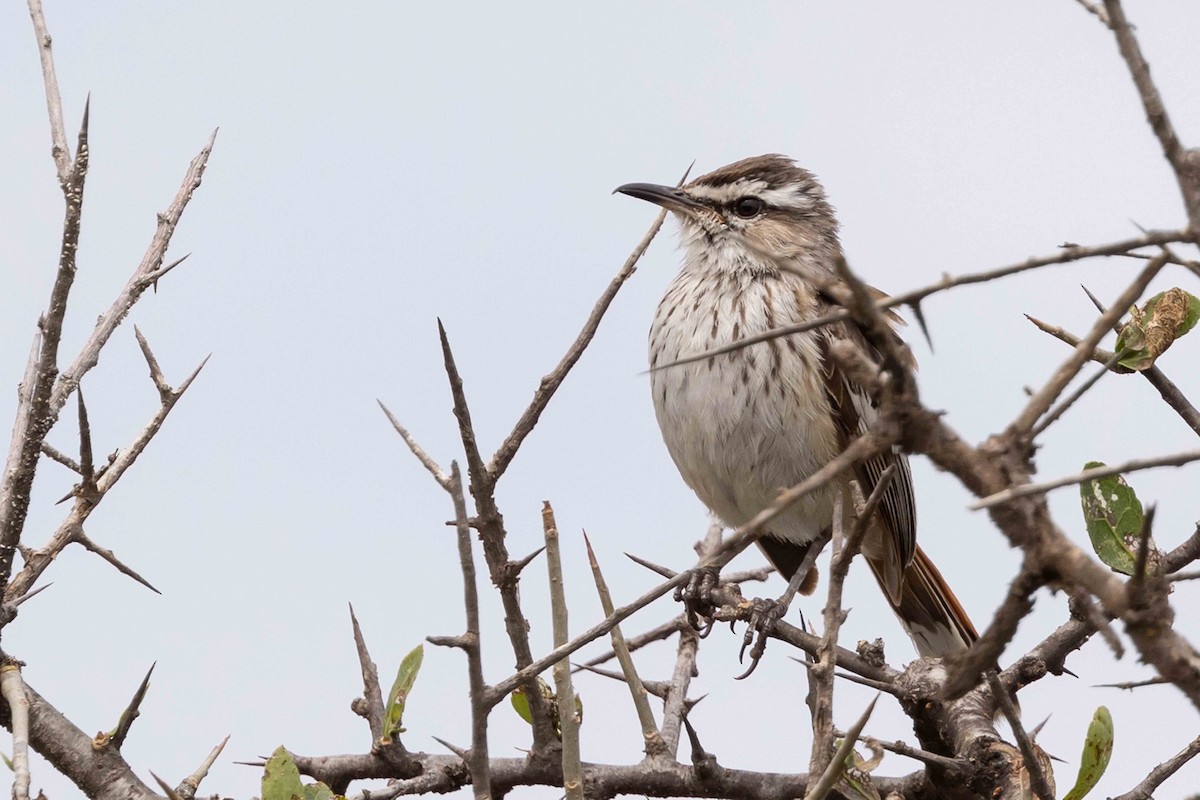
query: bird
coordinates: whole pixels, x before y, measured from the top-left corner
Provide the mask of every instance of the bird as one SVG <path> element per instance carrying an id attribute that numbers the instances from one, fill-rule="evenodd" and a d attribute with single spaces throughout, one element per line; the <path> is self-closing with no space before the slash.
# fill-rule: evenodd
<path id="1" fill-rule="evenodd" d="M 655 412 L 666 447 L 685 482 L 720 521 L 730 527 L 742 526 L 774 501 L 781 490 L 801 482 L 838 455 L 876 419 L 879 413 L 869 392 L 849 378 L 829 354 L 833 342 L 848 339 L 877 362 L 882 358 L 851 319 L 681 364 L 676 363 L 773 329 L 814 319 L 839 309 L 819 282 L 838 283 L 837 263 L 843 256 L 835 213 L 816 177 L 786 156 L 769 154 L 736 161 L 678 187 L 628 182 L 614 191 L 666 208 L 678 220 L 683 265 L 658 305 L 649 334 L 650 383 Z M 895 468 L 863 540 L 862 554 L 921 657 L 944 657 L 965 650 L 979 637 L 970 618 L 936 566 L 916 543 L 915 499 L 908 458 L 896 448 L 858 465 L 839 480 L 811 493 L 771 521 L 756 543 L 784 579 L 793 579 L 812 546 L 822 546 L 831 528 L 836 498 L 853 477 L 868 495 L 887 469 Z M 915 361 L 894 328 L 903 321 L 892 312 L 885 312 L 894 339 L 915 368 Z M 810 595 L 818 581 L 815 568 L 799 579 L 800 592 Z"/>

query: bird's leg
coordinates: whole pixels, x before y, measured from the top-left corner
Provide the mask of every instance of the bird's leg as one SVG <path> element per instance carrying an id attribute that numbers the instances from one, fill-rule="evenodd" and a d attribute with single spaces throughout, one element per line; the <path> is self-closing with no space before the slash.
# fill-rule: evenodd
<path id="1" fill-rule="evenodd" d="M 739 654 L 739 661 L 743 661 L 747 648 L 753 643 L 750 653 L 751 662 L 747 670 L 735 679 L 746 679 L 755 670 L 765 651 L 767 641 L 777 622 L 785 616 L 790 605 L 800 588 L 809 578 L 810 567 L 805 566 L 792 576 L 784 593 L 777 599 L 754 598 L 751 602 L 751 615 Z"/>
<path id="2" fill-rule="evenodd" d="M 826 528 L 817 537 L 806 545 L 803 557 L 795 568 L 785 591 L 778 599 L 772 600 L 757 598 L 750 602 L 751 617 L 745 633 L 739 658 L 743 659 L 749 646 L 751 662 L 747 670 L 737 678 L 742 680 L 752 674 L 765 651 L 766 643 L 778 621 L 784 617 L 798 591 L 809 595 L 816 586 L 817 573 L 814 565 L 820 553 L 832 538 L 832 528 Z"/>

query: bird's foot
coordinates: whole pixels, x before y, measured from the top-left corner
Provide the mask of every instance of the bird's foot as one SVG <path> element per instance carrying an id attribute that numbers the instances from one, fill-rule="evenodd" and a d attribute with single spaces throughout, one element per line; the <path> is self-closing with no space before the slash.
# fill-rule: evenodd
<path id="1" fill-rule="evenodd" d="M 735 678 L 739 681 L 750 676 L 757 667 L 765 651 L 767 641 L 779 620 L 784 617 L 790 604 L 790 598 L 786 595 L 779 599 L 768 599 L 756 598 L 750 601 L 750 617 L 739 654 L 739 661 L 744 663 L 746 652 L 749 647 L 750 663 L 745 672 Z"/>
<path id="2" fill-rule="evenodd" d="M 707 636 L 714 624 L 716 611 L 720 604 L 718 596 L 720 586 L 719 567 L 700 567 L 691 572 L 688 582 L 675 590 L 674 599 L 684 604 L 687 621 L 692 628 L 700 632 L 701 638 Z M 701 625 L 701 618 L 705 621 Z"/>

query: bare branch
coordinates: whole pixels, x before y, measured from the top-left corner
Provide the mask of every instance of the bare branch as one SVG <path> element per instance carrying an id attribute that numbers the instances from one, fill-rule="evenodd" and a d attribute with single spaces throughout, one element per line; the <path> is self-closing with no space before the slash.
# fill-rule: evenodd
<path id="1" fill-rule="evenodd" d="M 869 719 L 878 700 L 879 696 L 877 695 L 847 732 L 845 737 L 833 755 L 831 760 L 818 781 L 805 795 L 805 800 L 823 800 L 829 793 L 845 769 L 847 758 L 850 754 L 858 737 Z"/>
<path id="2" fill-rule="evenodd" d="M 506 630 L 519 668 L 526 668 L 533 659 L 529 641 L 528 623 L 523 614 L 517 589 L 519 578 L 512 572 L 503 519 L 494 499 L 494 483 L 481 458 L 461 375 L 457 368 L 444 326 L 439 318 L 438 329 L 444 365 L 453 401 L 453 409 L 466 459 L 470 493 L 474 501 L 476 513 L 473 522 L 478 531 L 492 582 L 498 588 L 504 610 Z M 543 670 L 539 669 L 525 678 L 526 697 L 532 719 L 534 752 L 543 753 L 557 741 L 548 706 L 533 678 Z M 489 707 L 499 700 L 489 695 Z"/>
<path id="3" fill-rule="evenodd" d="M 46 442 L 43 441 L 41 448 L 43 454 L 77 473 L 82 473 L 82 469 L 78 462 L 55 448 Z"/>
<path id="4" fill-rule="evenodd" d="M 416 441 L 381 400 L 376 399 L 378 404 L 394 428 L 401 437 L 412 453 L 433 477 L 440 487 L 448 491 L 450 486 L 449 478 L 436 462 Z"/>
<path id="5" fill-rule="evenodd" d="M 1042 800 L 1054 800 L 1054 788 L 1048 780 L 1038 754 L 1035 750 L 1036 746 L 1026 733 L 1022 725 L 1019 714 L 1007 692 L 994 671 L 989 671 L 986 676 L 994 700 L 1008 722 L 1021 753 L 1024 767 L 1029 776 L 1030 787 L 1036 797 Z"/>
<path id="6" fill-rule="evenodd" d="M 1156 363 L 1140 373 L 1159 393 L 1165 402 L 1172 407 L 1194 432 L 1200 435 L 1200 413 L 1173 382 L 1164 373 Z M 1079 344 L 1080 339 L 1059 326 L 1053 326 L 1026 314 L 1027 319 L 1041 330 L 1073 347 Z M 1092 360 L 1107 366 L 1109 361 L 1115 357 L 1114 353 L 1098 347 L 1093 350 Z M 1113 366 L 1113 371 L 1122 372 L 1123 368 Z"/>
<path id="7" fill-rule="evenodd" d="M 1197 523 L 1196 527 L 1187 540 L 1163 556 L 1161 564 L 1164 573 L 1174 573 L 1191 563 L 1200 557 L 1200 523 Z"/>
<path id="8" fill-rule="evenodd" d="M 1140 237 L 1104 245 L 1086 247 L 1072 244 L 1064 245 L 1060 252 L 1050 256 L 1031 258 L 1023 262 L 988 271 L 953 277 L 947 275 L 941 281 L 876 302 L 875 307 L 881 311 L 901 305 L 913 306 L 929 296 L 960 286 L 987 282 L 1033 269 L 1091 258 L 1124 255 L 1135 249 L 1175 242 L 1191 242 L 1193 237 L 1187 230 L 1179 231 L 1151 231 Z M 798 324 L 778 328 L 740 339 L 728 345 L 710 350 L 655 367 L 651 372 L 700 361 L 773 339 L 820 328 L 834 323 L 851 319 L 852 315 L 847 309 L 839 311 Z"/>
<path id="9" fill-rule="evenodd" d="M 1143 105 L 1149 125 L 1161 146 L 1163 154 L 1175 173 L 1187 213 L 1193 229 L 1200 231 L 1200 160 L 1186 150 L 1176 134 L 1163 101 L 1150 75 L 1150 70 L 1119 0 L 1104 0 L 1104 5 L 1122 57 L 1126 63 Z"/>
<path id="10" fill-rule="evenodd" d="M 30 553 L 22 569 L 9 583 L 3 596 L 8 601 L 27 592 L 63 549 L 72 542 L 80 542 L 100 555 L 126 574 L 155 591 L 154 587 L 116 559 L 111 552 L 98 547 L 83 536 L 83 524 L 107 493 L 135 461 L 158 432 L 167 417 L 207 362 L 207 357 L 167 400 L 162 403 L 157 413 L 130 445 L 119 451 L 104 471 L 98 476 L 94 498 L 77 497 L 74 507 L 43 548 Z"/>
<path id="11" fill-rule="evenodd" d="M 26 372 L 27 387 L 23 382 L 17 419 L 0 489 L 0 587 L 4 587 L 11 576 L 13 557 L 21 538 L 42 443 L 56 419 L 61 405 L 54 406 L 52 393 L 58 368 L 58 351 L 67 304 L 76 271 L 76 259 L 82 215 L 83 194 L 88 165 L 87 131 L 88 115 L 86 108 L 80 131 L 78 156 L 63 186 L 66 208 L 58 267 L 47 308 L 40 320 L 40 347 L 33 373 Z M 41 10 L 30 7 L 36 22 Z"/>
<path id="12" fill-rule="evenodd" d="M 54 65 L 52 49 L 52 39 L 46 24 L 40 0 L 28 0 L 29 9 L 38 45 L 45 90 L 52 140 L 52 154 L 60 185 L 65 186 L 70 178 L 72 161 L 67 140 L 60 93 Z"/>
<path id="13" fill-rule="evenodd" d="M 475 796 L 479 798 L 493 797 L 489 760 L 487 730 L 487 717 L 492 704 L 488 700 L 482 664 L 478 592 L 470 532 L 461 474 L 457 462 L 452 460 L 448 486 L 455 512 L 457 543 L 463 580 L 464 603 L 466 618 L 463 648 L 468 660 L 469 693 L 472 719 L 472 748 L 466 762 L 471 775 Z"/>
<path id="14" fill-rule="evenodd" d="M 50 402 L 50 413 L 56 415 L 85 374 L 98 363 L 100 351 L 143 293 L 155 281 L 151 276 L 160 266 L 177 225 L 195 190 L 200 186 L 205 168 L 218 132 L 214 131 L 200 152 L 190 163 L 180 187 L 167 210 L 158 214 L 156 231 L 141 261 L 109 309 L 101 315 L 92 333 L 71 365 L 58 377 Z"/>
<path id="15" fill-rule="evenodd" d="M 1031 430 L 1038 420 L 1046 413 L 1057 398 L 1091 357 L 1093 349 L 1111 329 L 1113 325 L 1141 295 L 1166 262 L 1166 255 L 1160 254 L 1152 258 L 1138 276 L 1122 293 L 1110 309 L 1100 316 L 1092 328 L 1069 357 L 1039 391 L 1035 393 L 1027 405 L 1010 426 L 1009 430 L 1018 432 Z"/>
<path id="16" fill-rule="evenodd" d="M 30 777 L 28 756 L 30 728 L 29 701 L 21 675 L 20 662 L 7 658 L 5 663 L 0 667 L 0 693 L 8 707 L 11 720 L 12 738 L 12 750 L 11 765 L 14 776 L 12 792 L 13 800 L 29 800 Z"/>
<path id="17" fill-rule="evenodd" d="M 1155 790 L 1185 764 L 1200 753 L 1200 737 L 1197 737 L 1180 752 L 1171 758 L 1155 767 L 1142 782 L 1129 791 L 1112 800 L 1152 800 Z"/>
<path id="18" fill-rule="evenodd" d="M 195 771 L 181 782 L 175 791 L 183 800 L 193 800 L 200 784 L 207 775 L 209 770 L 221 753 L 231 737 L 227 736 L 214 747 Z"/>
<path id="19" fill-rule="evenodd" d="M 1037 484 L 1025 484 L 1012 487 L 985 497 L 968 507 L 972 510 L 983 510 L 1019 498 L 1046 493 L 1055 489 L 1078 484 L 1096 479 L 1140 470 L 1166 466 L 1182 466 L 1200 459 L 1200 450 L 1191 450 L 1171 455 L 1144 459 L 1133 459 L 1121 464 L 1091 468 L 1072 475 Z"/>
<path id="20" fill-rule="evenodd" d="M 687 623 L 685 618 L 682 614 L 643 633 L 626 640 L 630 652 L 636 651 L 649 644 L 668 639 L 677 632 L 690 627 Z M 604 663 L 615 657 L 615 651 L 609 650 L 579 664 L 579 668 L 592 667 Z"/>
<path id="21" fill-rule="evenodd" d="M 135 324 L 134 329 L 137 342 L 147 363 L 152 381 L 160 394 L 160 402 L 166 400 L 172 390 L 167 382 L 151 349 L 148 342 L 138 327 Z"/>
<path id="22" fill-rule="evenodd" d="M 364 688 L 363 703 L 360 714 L 367 720 L 373 743 L 379 742 L 383 738 L 385 710 L 377 667 L 370 655 L 358 621 L 354 612 L 352 604 L 348 604 L 352 623 L 353 636 L 360 665 L 360 670 Z"/>
<path id="23" fill-rule="evenodd" d="M 140 713 L 140 706 L 147 693 L 151 676 L 156 666 L 156 662 L 151 665 L 126 708 L 122 711 L 116 727 L 108 738 L 106 744 L 110 744 L 114 749 L 120 749 L 124 743 L 133 724 Z"/>
<path id="24" fill-rule="evenodd" d="M 89 551 L 99 556 L 105 561 L 115 567 L 118 571 L 154 592 L 161 595 L 160 591 L 138 573 L 118 559 L 112 551 L 98 545 L 85 534 L 81 528 L 75 533 L 73 540 Z"/>
<path id="25" fill-rule="evenodd" d="M 580 723 L 569 660 L 565 657 L 553 666 L 559 726 L 562 746 L 561 760 L 563 775 L 563 789 L 568 800 L 583 800 L 584 788 L 580 752 L 579 731 Z M 568 612 L 559 544 L 559 535 L 552 507 L 548 500 L 543 502 L 542 516 L 551 605 L 553 641 L 556 648 L 566 644 L 569 638 Z"/>
<path id="26" fill-rule="evenodd" d="M 652 756 L 664 753 L 665 747 L 647 699 L 647 693 L 633 662 L 631 654 L 619 625 L 610 632 L 610 638 L 627 686 L 628 685 L 641 728 L 647 756 Z M 589 562 L 605 616 L 611 615 L 615 608 L 608 586 L 588 537 L 584 531 L 584 540 Z"/>
<path id="27" fill-rule="evenodd" d="M 663 710 L 662 737 L 667 754 L 673 757 L 677 756 L 680 734 L 680 727 L 686 720 L 686 716 L 690 707 L 688 697 L 691 679 L 696 676 L 696 662 L 700 637 L 697 631 L 685 621 L 679 628 L 679 641 L 677 647 L 675 664 Z"/>
<path id="28" fill-rule="evenodd" d="M 550 400 L 592 340 L 605 313 L 618 292 L 628 278 L 632 276 L 640 259 L 663 224 L 667 211 L 663 209 L 631 253 L 621 268 L 601 295 L 576 339 L 563 357 L 551 372 L 542 378 L 532 400 L 508 436 L 490 460 L 487 470 L 493 481 L 497 481 L 505 471 L 524 440 L 533 429 Z M 690 166 L 680 181 L 680 186 L 686 180 Z"/>
<path id="29" fill-rule="evenodd" d="M 1095 16 L 1107 27 L 1111 28 L 1111 24 L 1107 12 L 1089 0 L 1077 0 L 1078 3 L 1086 10 Z"/>

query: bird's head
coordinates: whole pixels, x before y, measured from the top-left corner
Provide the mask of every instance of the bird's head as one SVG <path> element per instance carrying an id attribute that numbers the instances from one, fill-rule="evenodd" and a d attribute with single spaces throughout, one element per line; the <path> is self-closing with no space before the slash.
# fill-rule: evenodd
<path id="1" fill-rule="evenodd" d="M 681 187 L 634 182 L 617 187 L 616 192 L 652 202 L 673 212 L 681 224 L 681 238 L 690 260 L 698 258 L 724 268 L 742 268 L 750 262 L 781 266 L 782 261 L 838 251 L 837 221 L 817 178 L 782 155 L 764 155 L 738 161 L 700 177 Z"/>

